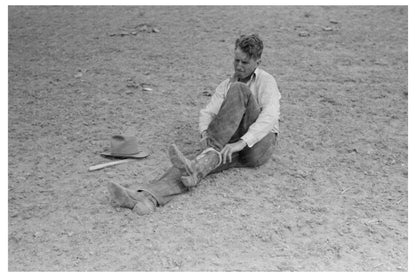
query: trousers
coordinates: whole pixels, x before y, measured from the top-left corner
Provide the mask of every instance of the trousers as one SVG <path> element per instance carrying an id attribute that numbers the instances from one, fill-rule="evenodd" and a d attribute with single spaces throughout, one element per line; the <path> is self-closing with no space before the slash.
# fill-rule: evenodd
<path id="1" fill-rule="evenodd" d="M 256 121 L 261 111 L 262 110 L 246 84 L 240 82 L 236 82 L 230 86 L 226 96 L 218 113 L 208 126 L 207 133 L 207 141 L 208 145 L 219 151 L 227 144 L 238 141 L 248 130 L 251 125 Z M 233 153 L 231 162 L 220 165 L 209 174 L 217 173 L 231 168 L 244 167 L 257 167 L 267 162 L 273 153 L 273 149 L 277 140 L 277 133 L 270 133 L 251 147 L 247 146 L 239 152 Z M 161 206 L 169 202 L 172 198 L 189 190 L 188 188 L 183 185 L 180 179 L 183 173 L 177 168 L 171 167 L 160 177 L 146 184 L 140 185 L 137 191 L 145 191 L 151 194 Z"/>

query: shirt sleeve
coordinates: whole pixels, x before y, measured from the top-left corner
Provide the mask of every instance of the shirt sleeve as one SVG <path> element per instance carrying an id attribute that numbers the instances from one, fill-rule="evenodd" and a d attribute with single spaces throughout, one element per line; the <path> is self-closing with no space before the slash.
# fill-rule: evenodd
<path id="1" fill-rule="evenodd" d="M 223 81 L 223 82 L 219 84 L 210 100 L 210 101 L 205 108 L 200 111 L 199 122 L 199 129 L 200 133 L 201 133 L 206 130 L 213 119 L 218 113 L 224 100 L 226 96 L 227 90 L 227 86 L 229 82 L 229 80 L 228 79 Z"/>
<path id="2" fill-rule="evenodd" d="M 261 111 L 257 120 L 250 126 L 248 132 L 240 138 L 247 143 L 248 147 L 251 147 L 271 132 L 275 124 L 278 122 L 280 114 L 280 101 L 281 95 L 278 89 L 277 84 L 275 80 L 272 76 L 268 76 L 264 80 L 259 81 L 259 93 L 258 100 L 262 110 Z"/>

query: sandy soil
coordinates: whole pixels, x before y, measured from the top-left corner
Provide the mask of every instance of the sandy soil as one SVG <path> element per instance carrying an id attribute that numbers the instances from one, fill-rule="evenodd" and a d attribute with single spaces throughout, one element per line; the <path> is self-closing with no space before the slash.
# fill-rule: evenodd
<path id="1" fill-rule="evenodd" d="M 406 7 L 138 7 L 9 7 L 8 174 L 8 263 L 10 271 L 408 271 L 408 266 L 408 59 L 408 12 Z M 105 188 L 107 182 L 114 181 L 131 188 L 159 177 L 170 166 L 166 152 L 170 143 L 175 142 L 183 149 L 196 151 L 198 112 L 210 98 L 204 95 L 232 72 L 233 42 L 238 35 L 257 31 L 264 40 L 263 68 L 275 76 L 282 94 L 281 107 L 281 137 L 270 162 L 258 169 L 235 169 L 208 177 L 195 189 L 174 199 L 151 215 L 139 217 L 130 210 L 114 207 Z M 109 136 L 122 133 L 137 136 L 142 144 L 154 152 L 146 159 L 93 172 L 87 172 L 89 166 L 107 161 L 98 154 L 109 145 Z"/>

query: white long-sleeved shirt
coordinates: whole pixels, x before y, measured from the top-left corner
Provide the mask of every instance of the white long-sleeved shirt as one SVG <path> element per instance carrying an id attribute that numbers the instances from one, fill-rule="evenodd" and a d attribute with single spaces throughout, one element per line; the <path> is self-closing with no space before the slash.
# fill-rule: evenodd
<path id="1" fill-rule="evenodd" d="M 247 84 L 258 103 L 260 105 L 261 111 L 256 121 L 250 126 L 248 132 L 240 138 L 247 143 L 248 147 L 251 147 L 263 138 L 270 132 L 279 133 L 280 100 L 281 96 L 276 82 L 273 76 L 257 67 Z M 207 106 L 200 111 L 199 124 L 199 130 L 201 133 L 207 129 L 210 123 L 218 113 L 230 87 L 231 83 L 231 79 L 227 79 L 220 83 Z"/>

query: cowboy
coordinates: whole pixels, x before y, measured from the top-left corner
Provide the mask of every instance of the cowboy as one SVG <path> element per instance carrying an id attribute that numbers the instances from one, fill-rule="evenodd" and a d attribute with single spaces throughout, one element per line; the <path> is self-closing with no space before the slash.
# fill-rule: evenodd
<path id="1" fill-rule="evenodd" d="M 187 158 L 176 145 L 170 145 L 168 152 L 172 166 L 164 175 L 150 183 L 141 186 L 135 191 L 123 187 L 113 182 L 107 186 L 113 200 L 123 207 L 130 208 L 140 215 L 153 212 L 157 205 L 163 206 L 176 195 L 183 193 L 198 185 L 205 176 L 231 168 L 240 167 L 257 167 L 267 162 L 273 153 L 279 131 L 280 100 L 281 96 L 274 77 L 259 67 L 264 44 L 257 34 L 241 35 L 235 42 L 234 59 L 234 75 L 219 84 L 208 105 L 200 111 L 199 128 L 202 143 L 205 149 L 194 158 Z"/>

